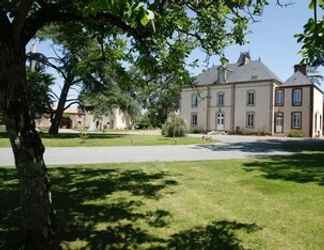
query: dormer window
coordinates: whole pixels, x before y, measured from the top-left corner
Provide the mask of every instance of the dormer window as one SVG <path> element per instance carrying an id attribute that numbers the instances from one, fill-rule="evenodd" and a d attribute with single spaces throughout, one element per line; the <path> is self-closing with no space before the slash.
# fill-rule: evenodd
<path id="1" fill-rule="evenodd" d="M 217 70 L 217 76 L 218 80 L 217 78 L 218 83 L 225 83 L 226 81 L 226 71 L 225 67 L 221 66 L 219 66 Z"/>

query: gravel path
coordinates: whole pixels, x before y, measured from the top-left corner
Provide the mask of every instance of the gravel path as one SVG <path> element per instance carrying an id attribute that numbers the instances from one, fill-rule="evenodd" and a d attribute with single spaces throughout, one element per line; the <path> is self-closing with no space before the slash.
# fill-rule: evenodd
<path id="1" fill-rule="evenodd" d="M 45 157 L 46 163 L 50 165 L 67 164 L 109 163 L 137 162 L 158 161 L 183 161 L 206 160 L 231 159 L 241 159 L 266 155 L 286 155 L 291 153 L 277 147 L 273 147 L 273 143 L 250 141 L 252 142 L 236 143 L 220 143 L 213 145 L 191 145 L 157 146 L 130 146 L 108 147 L 85 147 L 63 148 L 47 148 L 46 150 Z M 11 149 L 7 148 L 0 149 L 0 166 L 10 166 L 14 165 L 14 161 Z"/>

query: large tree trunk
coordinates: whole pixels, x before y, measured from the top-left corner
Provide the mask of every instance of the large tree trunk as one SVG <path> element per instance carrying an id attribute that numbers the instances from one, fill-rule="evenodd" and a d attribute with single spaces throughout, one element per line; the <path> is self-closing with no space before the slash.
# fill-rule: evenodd
<path id="1" fill-rule="evenodd" d="M 52 249 L 53 245 L 52 215 L 53 213 L 47 169 L 43 159 L 44 147 L 36 130 L 34 121 L 30 112 L 29 105 L 30 96 L 28 84 L 26 79 L 25 56 L 25 50 L 24 46 L 19 47 L 16 42 L 11 41 L 7 42 L 0 42 L 0 105 L 0 109 L 3 113 L 7 130 L 13 151 L 19 180 L 21 204 L 22 225 L 22 229 L 24 240 L 22 249 L 30 249 L 37 250 Z"/>
<path id="2" fill-rule="evenodd" d="M 66 102 L 70 88 L 71 84 L 67 81 L 65 81 L 59 99 L 58 105 L 56 109 L 52 115 L 51 120 L 51 125 L 49 129 L 49 134 L 52 135 L 56 135 L 59 133 L 59 129 L 60 125 L 64 112 Z"/>

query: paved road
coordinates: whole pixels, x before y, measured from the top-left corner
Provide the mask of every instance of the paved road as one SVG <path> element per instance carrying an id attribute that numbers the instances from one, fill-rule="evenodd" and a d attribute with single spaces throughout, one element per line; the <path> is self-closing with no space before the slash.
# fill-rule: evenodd
<path id="1" fill-rule="evenodd" d="M 158 146 L 101 147 L 89 147 L 67 148 L 47 148 L 45 155 L 46 163 L 50 165 L 65 164 L 101 163 L 143 162 L 150 161 L 182 161 L 205 160 L 228 159 L 241 159 L 263 155 L 285 155 L 290 153 L 277 147 L 272 147 L 273 144 L 261 142 L 250 142 L 248 143 L 235 143 L 208 145 L 192 145 Z M 6 149 L 0 149 L 0 166 L 10 166 L 14 164 L 14 162 L 11 150 L 8 148 Z"/>

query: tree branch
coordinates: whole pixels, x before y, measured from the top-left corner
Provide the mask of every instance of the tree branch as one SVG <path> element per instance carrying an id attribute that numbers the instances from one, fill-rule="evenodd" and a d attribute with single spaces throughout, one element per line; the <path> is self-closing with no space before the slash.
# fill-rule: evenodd
<path id="1" fill-rule="evenodd" d="M 72 105 L 76 104 L 80 104 L 80 101 L 75 101 L 70 103 L 66 106 L 65 106 L 64 110 L 66 110 L 72 106 Z"/>
<path id="2" fill-rule="evenodd" d="M 82 12 L 78 12 L 73 6 L 62 6 L 59 4 L 44 4 L 36 14 L 31 17 L 26 21 L 24 34 L 25 34 L 24 40 L 27 45 L 29 41 L 36 33 L 39 30 L 44 26 L 51 23 L 83 22 L 87 25 L 106 26 L 108 23 L 118 28 L 132 36 L 143 43 L 145 38 L 149 36 L 150 34 L 149 30 L 143 27 L 139 28 L 135 28 L 128 24 L 120 17 L 106 11 L 98 13 L 94 15 L 84 16 Z M 69 10 L 69 15 L 66 14 L 68 8 Z"/>

